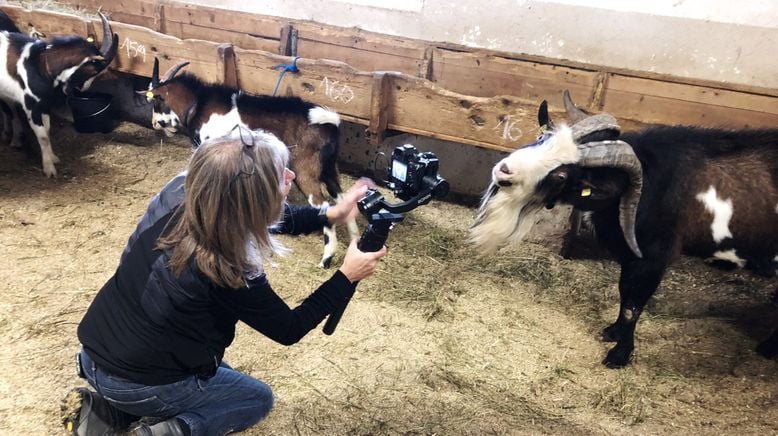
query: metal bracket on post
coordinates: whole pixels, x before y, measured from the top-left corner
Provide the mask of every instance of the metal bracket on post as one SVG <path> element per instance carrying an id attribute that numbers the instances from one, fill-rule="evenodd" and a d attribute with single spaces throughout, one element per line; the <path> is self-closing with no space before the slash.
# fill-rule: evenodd
<path id="1" fill-rule="evenodd" d="M 294 57 L 297 55 L 298 30 L 291 25 L 287 25 L 282 27 L 280 36 L 279 55 Z"/>
<path id="2" fill-rule="evenodd" d="M 393 74 L 385 72 L 375 72 L 373 75 L 369 125 L 366 130 L 366 134 L 371 144 L 376 145 L 381 143 L 385 137 L 389 118 L 388 112 L 390 99 Z"/>
<path id="3" fill-rule="evenodd" d="M 234 48 L 232 44 L 221 44 L 217 47 L 220 63 L 223 83 L 228 86 L 234 88 L 239 89 L 239 81 L 235 57 Z"/>

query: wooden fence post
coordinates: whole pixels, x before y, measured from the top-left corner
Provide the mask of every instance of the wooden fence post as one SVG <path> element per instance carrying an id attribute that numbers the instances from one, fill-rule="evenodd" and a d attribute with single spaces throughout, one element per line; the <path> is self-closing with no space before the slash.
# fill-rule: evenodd
<path id="1" fill-rule="evenodd" d="M 233 44 L 222 44 L 218 46 L 218 52 L 221 70 L 222 70 L 222 79 L 224 84 L 234 88 L 239 89 L 239 81 L 237 71 L 236 61 Z"/>
<path id="2" fill-rule="evenodd" d="M 165 12 L 165 6 L 163 1 L 156 1 L 154 5 L 154 18 L 156 22 L 157 26 L 156 30 L 160 33 L 167 34 L 167 26 Z"/>
<path id="3" fill-rule="evenodd" d="M 279 45 L 279 53 L 280 55 L 293 57 L 298 55 L 297 54 L 298 30 L 291 25 L 284 25 L 281 30 Z"/>
<path id="4" fill-rule="evenodd" d="M 383 72 L 375 72 L 373 76 L 370 111 L 370 117 L 369 124 L 366 130 L 366 134 L 371 144 L 377 145 L 381 143 L 385 137 L 385 133 L 388 123 L 389 116 L 388 112 L 392 83 L 393 73 Z"/>

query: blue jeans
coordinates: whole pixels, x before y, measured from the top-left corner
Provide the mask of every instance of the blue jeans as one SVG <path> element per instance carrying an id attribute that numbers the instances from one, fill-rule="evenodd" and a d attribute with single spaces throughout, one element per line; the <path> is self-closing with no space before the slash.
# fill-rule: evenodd
<path id="1" fill-rule="evenodd" d="M 175 417 L 185 422 L 190 429 L 192 435 L 221 435 L 245 429 L 257 423 L 267 415 L 273 406 L 273 394 L 268 385 L 247 375 L 234 370 L 223 361 L 213 377 L 207 378 L 192 376 L 174 383 L 156 386 L 139 384 L 107 373 L 98 368 L 83 349 L 80 353 L 82 366 L 88 382 L 113 406 L 127 414 L 146 417 L 169 418 Z"/>

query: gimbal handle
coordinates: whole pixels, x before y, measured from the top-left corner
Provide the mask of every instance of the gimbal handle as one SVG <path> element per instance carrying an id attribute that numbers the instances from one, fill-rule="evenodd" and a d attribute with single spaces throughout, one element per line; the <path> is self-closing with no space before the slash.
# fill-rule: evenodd
<path id="1" fill-rule="evenodd" d="M 364 252 L 374 252 L 378 251 L 384 246 L 390 231 L 394 224 L 403 220 L 403 215 L 389 212 L 379 212 L 368 217 L 368 226 L 360 238 L 357 244 L 358 249 Z M 346 307 L 350 301 L 350 296 L 342 307 L 335 309 L 330 315 L 323 328 L 323 332 L 328 335 L 332 335 L 344 312 Z"/>

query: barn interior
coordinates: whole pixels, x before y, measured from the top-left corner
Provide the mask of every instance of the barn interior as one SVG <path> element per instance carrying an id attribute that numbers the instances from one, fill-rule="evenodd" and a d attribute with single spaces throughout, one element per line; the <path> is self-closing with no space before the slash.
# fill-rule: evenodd
<path id="1" fill-rule="evenodd" d="M 561 95 L 567 89 L 583 110 L 614 114 L 625 131 L 655 124 L 683 124 L 736 129 L 777 126 L 778 76 L 770 42 L 778 39 L 778 8 L 765 4 L 743 7 L 719 0 L 641 4 L 584 0 L 497 2 L 486 10 L 478 2 L 337 0 L 267 1 L 71 0 L 56 2 L 7 2 L 0 7 L 25 32 L 35 29 L 45 35 L 101 35 L 98 9 L 108 16 L 121 44 L 116 59 L 92 88 L 112 95 L 116 125 L 108 133 L 78 133 L 66 106 L 58 108 L 52 127 L 54 147 L 62 161 L 57 179 L 44 178 L 37 156 L 0 146 L 0 255 L 6 296 L 0 304 L 1 361 L 6 369 L 0 379 L 0 426 L 12 434 L 62 434 L 58 401 L 79 382 L 71 360 L 79 345 L 74 331 L 93 297 L 117 266 L 121 250 L 152 196 L 185 165 L 192 149 L 185 135 L 168 138 L 151 129 L 151 108 L 138 93 L 147 87 L 155 57 L 163 71 L 185 59 L 192 74 L 251 93 L 298 96 L 338 112 L 342 118 L 339 162 L 344 187 L 360 176 L 385 177 L 386 158 L 397 145 L 410 144 L 440 157 L 440 174 L 451 183 L 451 195 L 410 212 L 389 236 L 389 255 L 373 278 L 362 283 L 334 336 L 316 331 L 295 347 L 283 347 L 242 326 L 225 358 L 236 368 L 269 382 L 278 400 L 269 417 L 243 434 L 599 434 L 778 433 L 778 366 L 753 352 L 755 344 L 777 326 L 771 301 L 776 280 L 710 268 L 698 259 L 681 257 L 668 272 L 641 321 L 634 361 L 622 370 L 608 370 L 599 363 L 608 345 L 599 341 L 600 330 L 618 314 L 618 267 L 584 235 L 570 236 L 580 217 L 564 206 L 545 211 L 529 242 L 482 257 L 465 241 L 494 162 L 538 137 L 537 106 L 547 99 L 553 117 L 564 119 Z M 285 300 L 297 303 L 333 272 L 316 266 L 321 248 L 319 235 L 281 238 L 294 252 L 268 268 L 268 276 Z M 337 263 L 349 238 L 341 228 Z M 298 192 L 290 200 L 305 203 Z"/>

